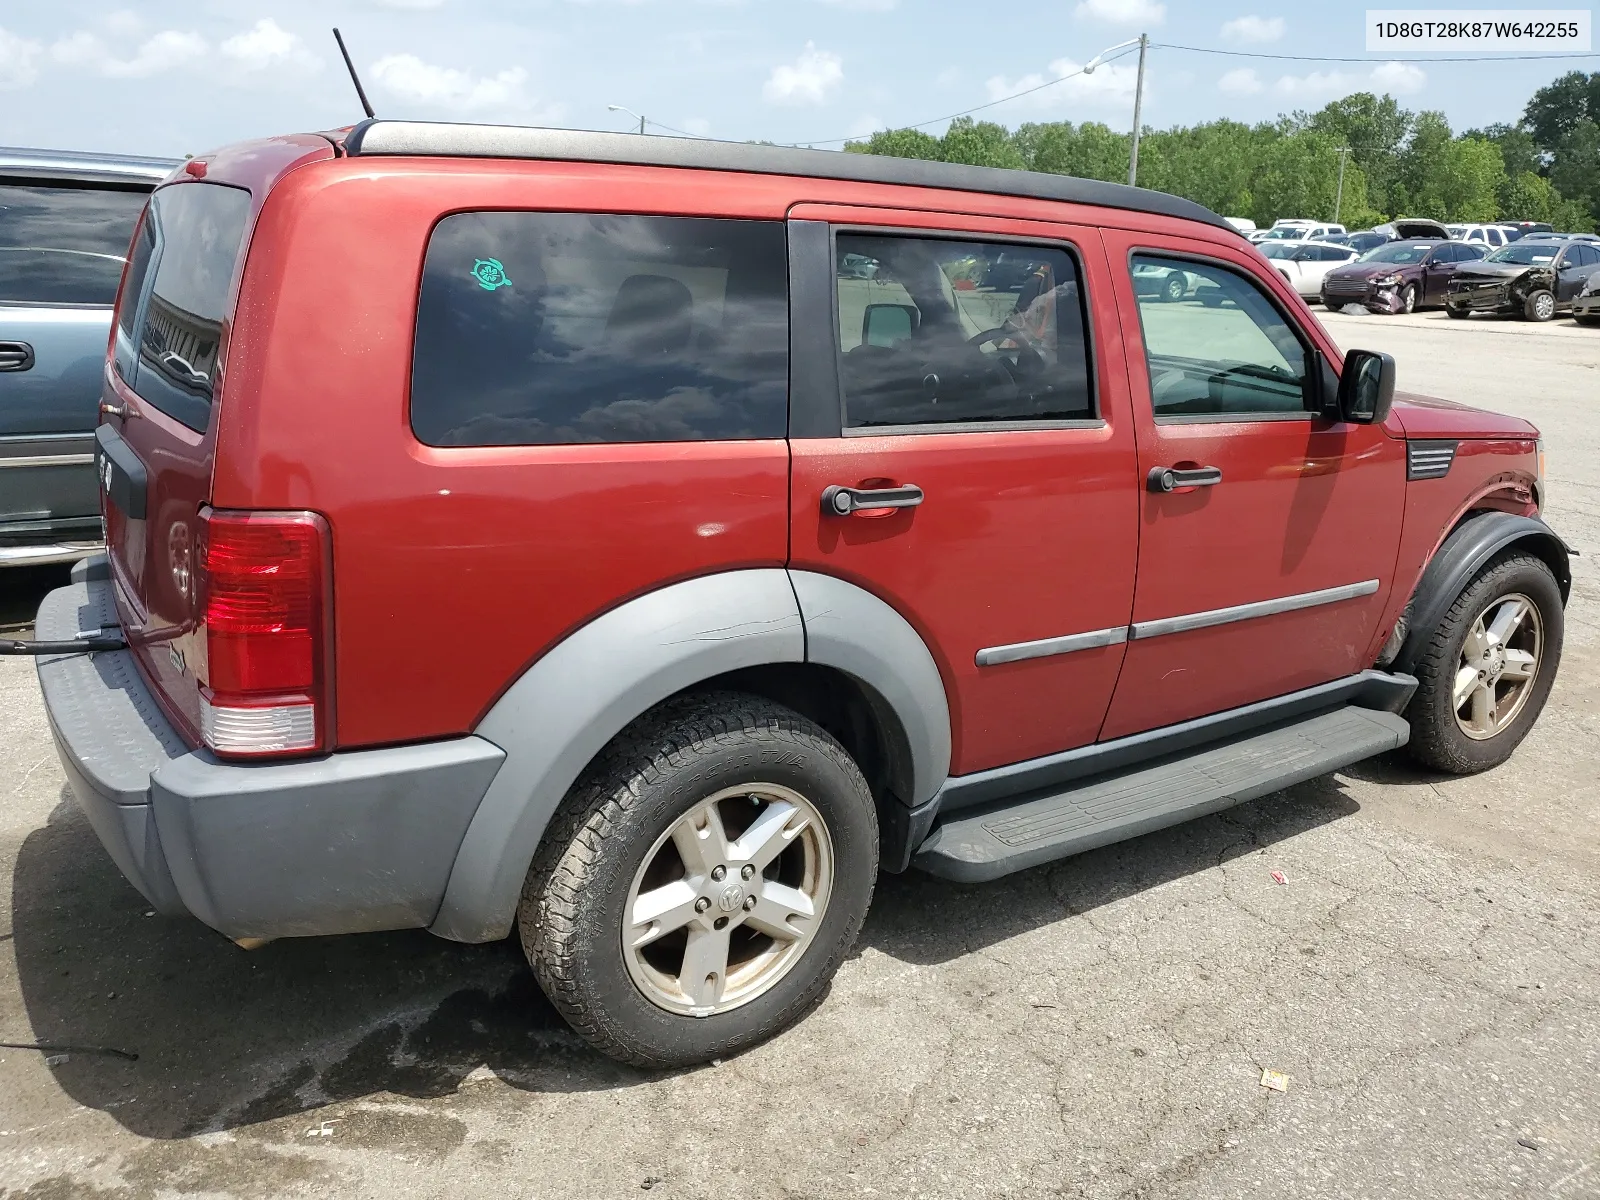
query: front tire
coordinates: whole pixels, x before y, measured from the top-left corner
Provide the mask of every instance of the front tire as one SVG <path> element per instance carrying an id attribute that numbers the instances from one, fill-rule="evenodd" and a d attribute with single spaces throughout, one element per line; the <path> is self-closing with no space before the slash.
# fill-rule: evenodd
<path id="1" fill-rule="evenodd" d="M 1467 319 L 1470 314 L 1469 310 L 1465 308 L 1451 305 L 1446 305 L 1446 311 L 1449 317 L 1455 319 Z"/>
<path id="2" fill-rule="evenodd" d="M 1413 285 L 1407 284 L 1401 291 L 1401 305 L 1403 313 L 1410 314 L 1416 311 L 1418 299 L 1417 288 Z"/>
<path id="3" fill-rule="evenodd" d="M 1576 324 L 1584 326 L 1600 326 L 1600 316 L 1580 315 L 1575 315 L 1574 319 Z"/>
<path id="4" fill-rule="evenodd" d="M 1564 629 L 1561 591 L 1549 566 L 1535 555 L 1513 549 L 1492 560 L 1462 591 L 1425 647 L 1415 670 L 1420 685 L 1406 712 L 1412 728 L 1408 754 L 1423 765 L 1456 774 L 1474 774 L 1505 762 L 1525 737 L 1545 705 L 1560 659 Z"/>
<path id="5" fill-rule="evenodd" d="M 1174 274 L 1164 282 L 1162 290 L 1163 299 L 1167 302 L 1179 302 L 1183 300 L 1187 291 L 1187 282 L 1183 276 Z"/>
<path id="6" fill-rule="evenodd" d="M 1549 321 L 1555 316 L 1556 302 L 1554 295 L 1549 290 L 1541 289 L 1531 293 L 1524 302 L 1523 313 L 1525 319 L 1537 322 Z"/>
<path id="7" fill-rule="evenodd" d="M 879 860 L 875 804 L 860 770 L 838 742 L 799 713 L 759 697 L 723 691 L 671 701 L 617 737 L 573 787 L 530 868 L 517 915 L 522 946 L 546 995 L 581 1036 L 607 1055 L 642 1067 L 680 1067 L 738 1053 L 783 1030 L 815 1004 L 857 937 L 872 895 Z"/>

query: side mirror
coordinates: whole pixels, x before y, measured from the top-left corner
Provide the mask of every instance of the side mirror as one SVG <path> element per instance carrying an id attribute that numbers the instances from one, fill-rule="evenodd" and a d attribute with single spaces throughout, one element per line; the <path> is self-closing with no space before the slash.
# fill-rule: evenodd
<path id="1" fill-rule="evenodd" d="M 861 344 L 870 346 L 891 347 L 911 336 L 920 324 L 920 311 L 915 305 L 883 304 L 867 304 L 863 313 L 861 331 Z"/>
<path id="2" fill-rule="evenodd" d="M 1385 353 L 1363 350 L 1351 350 L 1346 354 L 1338 390 L 1338 407 L 1340 418 L 1351 423 L 1371 424 L 1384 422 L 1392 407 L 1396 372 L 1394 357 Z"/>

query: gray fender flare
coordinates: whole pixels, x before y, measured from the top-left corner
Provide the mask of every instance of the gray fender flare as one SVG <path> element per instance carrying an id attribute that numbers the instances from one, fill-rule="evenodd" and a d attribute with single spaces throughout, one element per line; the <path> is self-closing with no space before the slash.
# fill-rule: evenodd
<path id="1" fill-rule="evenodd" d="M 858 680 L 879 697 L 899 723 L 910 759 L 910 796 L 900 797 L 914 808 L 929 801 L 948 777 L 951 751 L 951 726 L 944 684 L 936 663 L 924 640 L 899 612 L 866 590 L 836 577 L 805 571 L 789 572 L 805 623 L 807 642 L 806 661 L 833 667 Z"/>
<path id="2" fill-rule="evenodd" d="M 1495 554 L 1518 542 L 1549 564 L 1556 577 L 1564 602 L 1570 593 L 1571 579 L 1568 546 L 1540 519 L 1493 511 L 1463 521 L 1446 539 L 1425 568 L 1407 609 L 1405 637 L 1389 669 L 1413 675 L 1416 663 L 1441 620 L 1469 582 Z"/>
<path id="3" fill-rule="evenodd" d="M 584 767 L 629 722 L 667 697 L 712 676 L 754 665 L 804 662 L 805 634 L 788 573 L 781 569 L 755 569 L 706 576 L 662 588 L 609 611 L 568 636 L 525 671 L 485 716 L 473 733 L 506 751 L 506 758 L 475 812 L 461 843 L 432 932 L 455 941 L 495 941 L 510 933 L 525 876 L 545 827 Z"/>
<path id="4" fill-rule="evenodd" d="M 866 590 L 828 575 L 767 569 L 729 572 L 679 583 L 630 601 L 574 632 L 526 670 L 473 731 L 507 755 L 463 836 L 432 932 L 455 941 L 494 941 L 510 933 L 527 870 L 547 824 L 585 766 L 623 727 L 664 699 L 708 678 L 745 667 L 809 661 L 837 668 L 867 687 L 898 722 L 909 762 L 910 804 L 925 804 L 946 781 L 950 758 L 950 723 L 943 681 L 927 645 L 902 615 Z"/>

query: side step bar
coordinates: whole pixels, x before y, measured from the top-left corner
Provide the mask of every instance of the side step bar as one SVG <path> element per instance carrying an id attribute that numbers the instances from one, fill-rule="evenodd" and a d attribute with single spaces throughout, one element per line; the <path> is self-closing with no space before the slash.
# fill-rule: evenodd
<path id="1" fill-rule="evenodd" d="M 913 864 L 930 874 L 961 882 L 986 881 L 1221 810 L 1406 744 L 1410 729 L 1405 719 L 1388 712 L 1347 706 L 1160 763 L 1032 795 L 945 820 L 918 849 Z"/>

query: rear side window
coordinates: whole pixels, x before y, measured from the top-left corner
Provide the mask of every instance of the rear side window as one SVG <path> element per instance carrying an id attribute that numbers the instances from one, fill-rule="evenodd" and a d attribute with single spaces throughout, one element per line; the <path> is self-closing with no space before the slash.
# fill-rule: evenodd
<path id="1" fill-rule="evenodd" d="M 1095 409 L 1080 276 L 1075 259 L 1063 247 L 841 232 L 836 237 L 836 315 L 846 428 L 961 428 L 966 426 L 1094 419 Z"/>
<path id="2" fill-rule="evenodd" d="M 131 277 L 121 319 L 126 319 L 133 305 L 140 304 L 132 340 L 136 354 L 135 375 L 127 381 L 143 399 L 195 431 L 204 431 L 210 416 L 222 324 L 234 270 L 239 257 L 251 205 L 248 191 L 203 182 L 160 188 L 152 199 L 148 223 L 154 238 L 146 274 L 152 277 L 146 297 L 137 297 Z M 136 258 L 148 251 L 136 246 Z"/>
<path id="3" fill-rule="evenodd" d="M 411 392 L 411 425 L 420 442 L 437 446 L 466 446 L 693 441 L 782 438 L 787 426 L 788 317 L 786 239 L 779 222 L 648 216 L 483 212 L 445 216 L 430 238 L 421 284 Z"/>
<path id="4" fill-rule="evenodd" d="M 134 226 L 148 195 L 142 191 L 34 185 L 0 183 L 0 303 L 51 304 L 82 306 L 113 304 Z"/>

